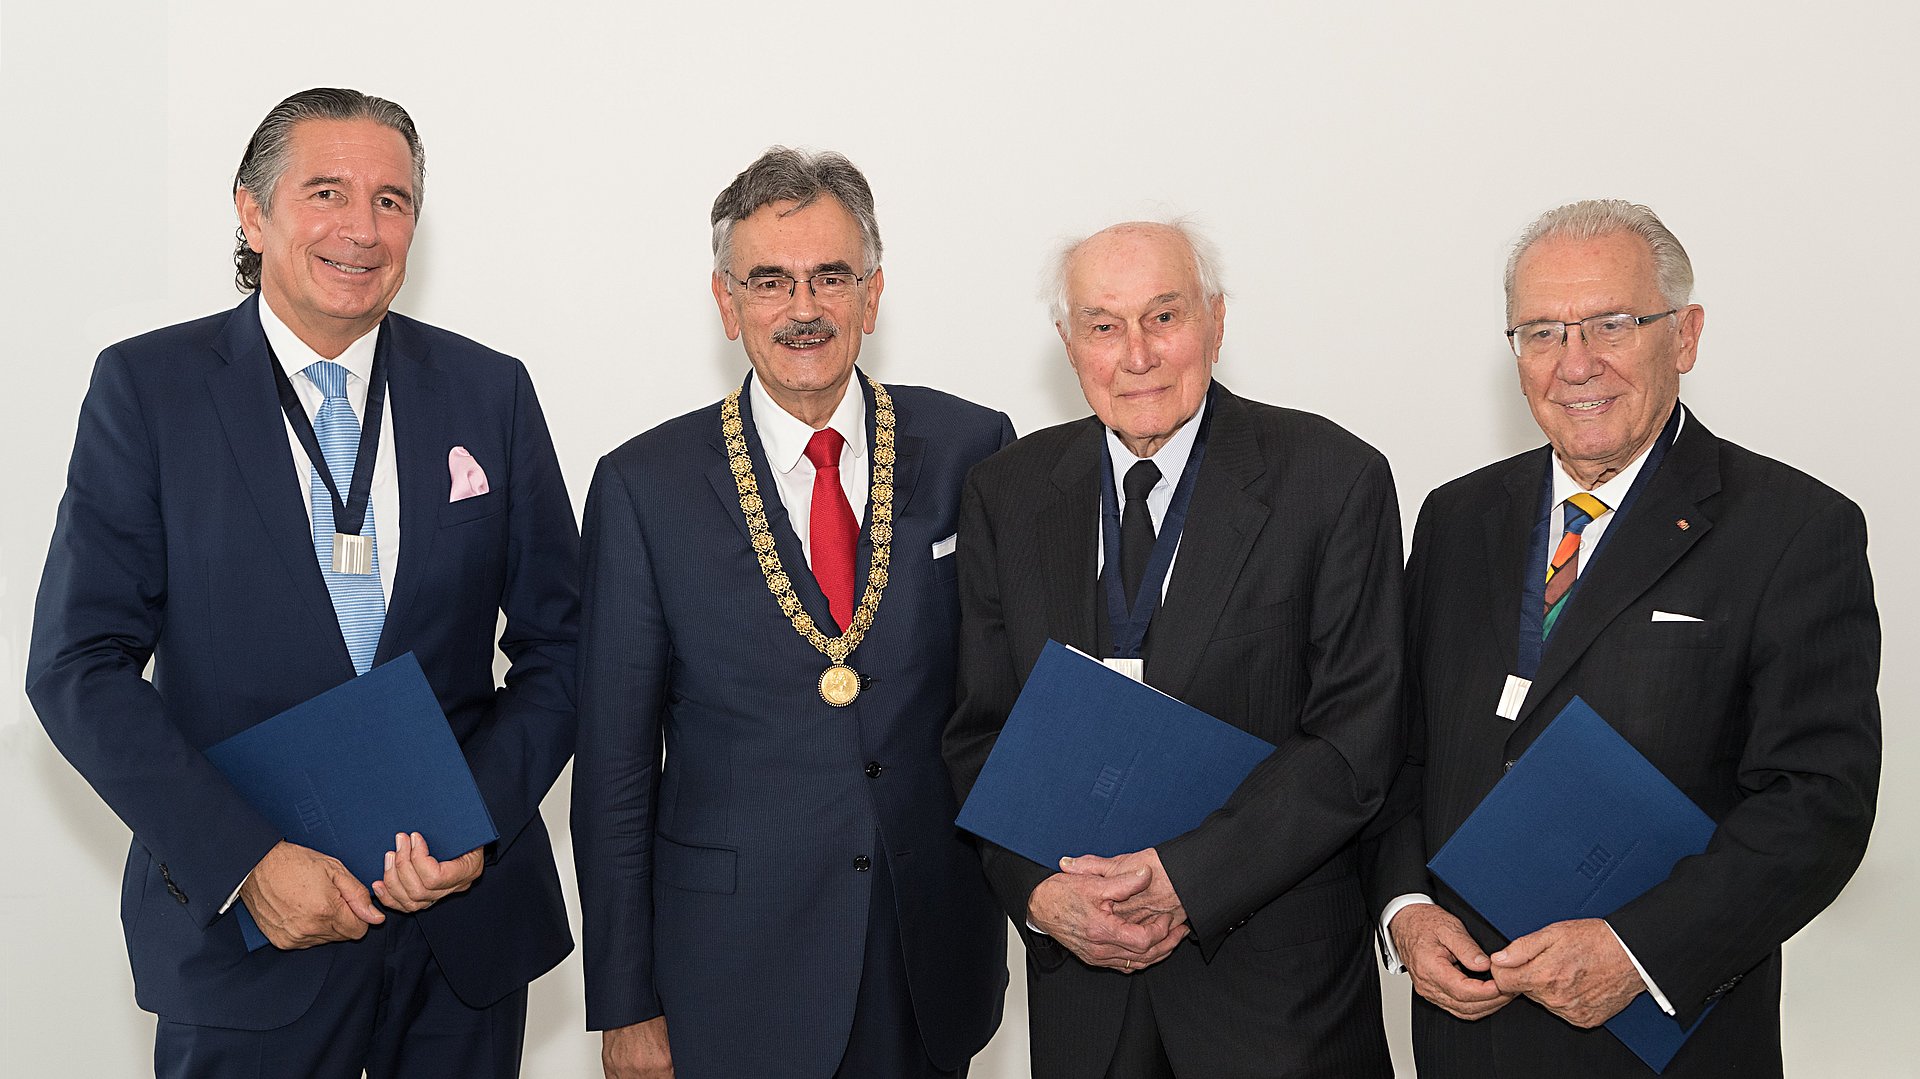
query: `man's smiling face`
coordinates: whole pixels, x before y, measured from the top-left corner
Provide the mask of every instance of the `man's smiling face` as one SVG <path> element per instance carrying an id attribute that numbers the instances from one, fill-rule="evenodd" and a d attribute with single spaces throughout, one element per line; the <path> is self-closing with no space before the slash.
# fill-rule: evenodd
<path id="1" fill-rule="evenodd" d="M 859 353 L 862 336 L 874 330 L 884 277 L 877 268 L 868 276 L 858 222 L 835 198 L 823 195 L 800 209 L 791 200 L 766 204 L 732 227 L 731 268 L 713 276 L 712 288 L 728 338 L 741 340 L 761 384 L 784 409 L 812 425 L 823 424 L 841 398 Z M 844 299 L 821 299 L 807 283 L 808 278 L 830 271 L 867 277 Z M 782 275 L 795 281 L 791 296 L 780 295 L 777 302 L 753 302 L 743 285 L 747 278 Z"/>
<path id="2" fill-rule="evenodd" d="M 272 189 L 272 207 L 263 206 L 249 189 L 236 191 L 236 206 L 249 246 L 262 255 L 261 294 L 284 323 L 320 355 L 331 357 L 378 324 L 401 287 L 416 219 L 411 155 L 403 135 L 371 119 L 323 120 L 300 121 L 290 132 L 288 164 Z"/>

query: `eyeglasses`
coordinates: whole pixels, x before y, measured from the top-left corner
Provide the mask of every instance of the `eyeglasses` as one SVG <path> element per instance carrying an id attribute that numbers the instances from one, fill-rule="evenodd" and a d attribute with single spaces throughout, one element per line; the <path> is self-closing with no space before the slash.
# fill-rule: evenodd
<path id="1" fill-rule="evenodd" d="M 1629 349 L 1636 344 L 1641 326 L 1678 313 L 1676 308 L 1662 312 L 1639 316 L 1622 313 L 1598 314 L 1573 322 L 1545 320 L 1524 323 L 1504 331 L 1515 355 L 1520 358 L 1538 357 L 1566 344 L 1569 327 L 1578 327 L 1583 340 L 1590 348 L 1614 351 Z"/>
<path id="2" fill-rule="evenodd" d="M 784 304 L 793 297 L 799 284 L 804 281 L 815 299 L 829 304 L 849 299 L 866 278 L 847 271 L 826 271 L 801 280 L 785 274 L 751 276 L 743 280 L 726 271 L 728 279 L 740 285 L 747 303 L 758 305 Z"/>

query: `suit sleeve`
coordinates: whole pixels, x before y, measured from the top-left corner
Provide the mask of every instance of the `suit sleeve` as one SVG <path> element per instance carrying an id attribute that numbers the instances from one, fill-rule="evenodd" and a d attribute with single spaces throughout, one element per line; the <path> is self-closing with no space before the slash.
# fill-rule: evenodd
<path id="1" fill-rule="evenodd" d="M 963 489 L 959 522 L 958 577 L 961 611 L 956 710 L 944 733 L 943 752 L 955 785 L 957 799 L 964 804 L 1018 696 L 1020 678 L 1004 621 L 997 571 L 996 541 L 991 519 L 977 482 L 977 468 Z M 1051 940 L 1026 929 L 1029 896 L 1053 871 L 995 844 L 979 839 L 984 869 L 992 891 L 1030 946 L 1058 949 Z"/>
<path id="2" fill-rule="evenodd" d="M 1402 665 L 1401 535 L 1394 486 L 1384 458 L 1373 454 L 1355 476 L 1327 534 L 1312 587 L 1307 669 L 1311 683 L 1293 736 L 1288 738 L 1242 782 L 1224 806 L 1195 829 L 1156 848 L 1184 907 L 1197 942 L 1211 953 L 1228 931 L 1301 881 L 1356 838 L 1381 807 L 1389 783 L 1405 752 L 1401 715 Z"/>
<path id="3" fill-rule="evenodd" d="M 100 356 L 80 416 L 68 477 L 39 590 L 27 674 L 27 692 L 52 741 L 147 849 L 187 912 L 200 925 L 210 924 L 253 866 L 280 840 L 280 833 L 244 800 L 167 715 L 161 696 L 143 672 L 166 631 L 169 564 L 159 465 L 127 359 L 111 348 Z"/>
<path id="4" fill-rule="evenodd" d="M 1362 878 L 1370 911 L 1377 917 L 1395 898 L 1412 893 L 1427 893 L 1433 888 L 1426 868 L 1423 805 L 1427 739 L 1418 666 L 1412 659 L 1422 653 L 1425 618 L 1423 597 L 1431 542 L 1431 500 L 1422 506 L 1406 571 L 1405 608 L 1406 641 L 1402 714 L 1405 719 L 1406 751 L 1381 811 L 1362 836 L 1361 857 Z"/>
<path id="5" fill-rule="evenodd" d="M 1881 751 L 1878 681 L 1880 632 L 1867 559 L 1865 521 L 1856 505 L 1838 498 L 1806 519 L 1768 574 L 1752 633 L 1745 700 L 1745 737 L 1735 775 L 1743 797 L 1721 820 L 1705 853 L 1680 861 L 1669 878 L 1607 919 L 1686 1022 L 1834 900 L 1863 857 L 1875 810 Z"/>
<path id="6" fill-rule="evenodd" d="M 505 845 L 538 814 L 540 803 L 573 753 L 575 744 L 575 686 L 579 608 L 578 582 L 579 542 L 571 505 L 547 425 L 525 366 L 515 363 L 507 563 L 500 608 L 506 620 L 498 645 L 510 662 L 504 688 L 497 691 L 488 725 L 465 749 L 469 764 Z"/>
<path id="7" fill-rule="evenodd" d="M 661 713 L 665 705 L 670 642 L 648 550 L 632 494 L 617 464 L 609 457 L 597 468 L 585 511 L 585 566 L 580 665 L 580 741 L 574 774 L 571 822 L 582 911 L 588 1029 L 607 1030 L 663 1015 L 653 976 L 652 843 L 662 749 Z"/>

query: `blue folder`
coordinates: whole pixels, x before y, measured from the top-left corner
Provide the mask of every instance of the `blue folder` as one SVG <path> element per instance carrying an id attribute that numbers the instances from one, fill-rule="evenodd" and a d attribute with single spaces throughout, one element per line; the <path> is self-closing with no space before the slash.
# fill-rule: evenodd
<path id="1" fill-rule="evenodd" d="M 1667 878 L 1678 860 L 1704 851 L 1715 830 L 1715 823 L 1586 703 L 1575 696 L 1431 860 L 1428 867 L 1510 940 L 1555 922 L 1608 915 Z M 1643 993 L 1604 1025 L 1656 1073 L 1661 1073 L 1705 1015 L 1684 1028 Z"/>
<path id="2" fill-rule="evenodd" d="M 1090 854 L 1112 856 L 1141 850 L 1190 831 L 1221 806 L 1255 766 L 1272 753 L 1274 746 L 1052 640 L 1047 642 L 956 822 L 958 826 L 1053 870 L 1061 857 Z"/>
<path id="3" fill-rule="evenodd" d="M 409 652 L 206 749 L 206 756 L 290 842 L 336 857 L 363 884 L 380 879 L 396 833 L 419 831 L 437 857 L 454 857 L 497 840 L 498 833 L 452 731 L 415 657 Z M 234 906 L 249 952 L 269 943 L 241 903 Z"/>

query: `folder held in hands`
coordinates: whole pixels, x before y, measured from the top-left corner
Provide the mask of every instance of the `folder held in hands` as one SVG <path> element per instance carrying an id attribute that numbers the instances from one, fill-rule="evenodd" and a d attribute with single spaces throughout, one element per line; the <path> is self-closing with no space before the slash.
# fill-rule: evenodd
<path id="1" fill-rule="evenodd" d="M 438 858 L 458 856 L 500 838 L 460 749 L 416 658 L 409 652 L 206 749 L 206 756 L 289 841 L 335 857 L 364 885 L 380 878 L 397 832 L 420 832 Z M 243 905 L 233 907 L 250 952 L 269 943 Z"/>
<path id="2" fill-rule="evenodd" d="M 1585 702 L 1575 696 L 1430 861 L 1429 868 L 1510 940 L 1558 921 L 1607 916 L 1667 878 L 1678 860 L 1704 851 L 1715 830 L 1714 822 Z M 1705 1015 L 1684 1028 L 1643 992 L 1604 1025 L 1656 1073 L 1661 1073 Z"/>
<path id="3" fill-rule="evenodd" d="M 1114 670 L 1074 649 L 1049 640 L 1041 653 L 956 821 L 958 826 L 1052 869 L 1063 856 L 1112 856 L 1145 849 L 1191 830 L 1222 805 L 1252 769 L 1273 751 L 1273 745 Z"/>

